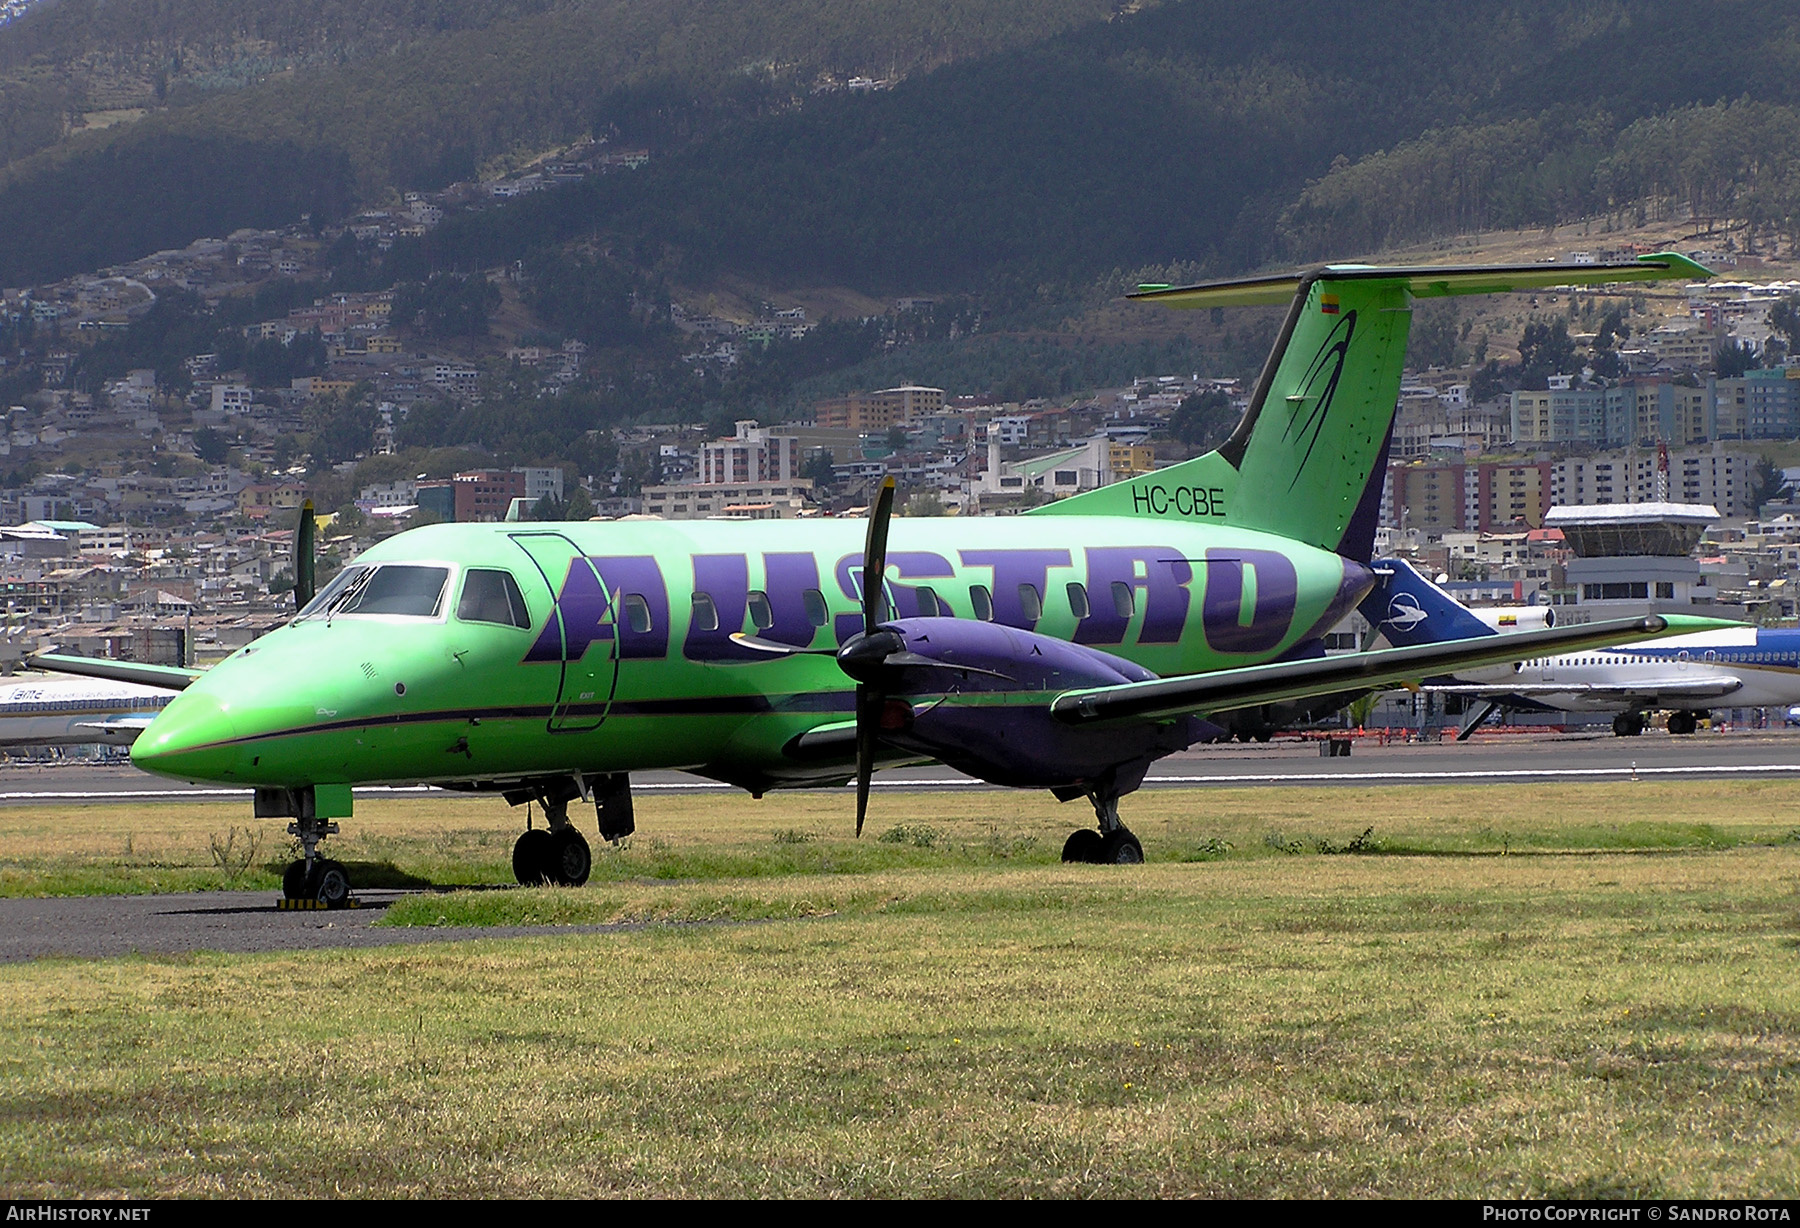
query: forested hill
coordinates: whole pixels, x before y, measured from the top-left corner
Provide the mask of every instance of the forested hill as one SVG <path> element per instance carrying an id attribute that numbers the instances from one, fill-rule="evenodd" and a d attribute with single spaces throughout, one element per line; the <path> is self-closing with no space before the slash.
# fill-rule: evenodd
<path id="1" fill-rule="evenodd" d="M 322 0 L 62 0 L 0 30 L 0 206 L 25 229 L 0 234 L 0 282 L 38 279 L 240 226 L 288 221 L 323 203 L 382 200 L 390 191 L 441 186 L 509 152 L 570 140 L 593 130 L 616 90 L 643 87 L 692 103 L 718 98 L 729 114 L 748 115 L 798 104 L 826 76 L 907 74 L 1025 42 L 1110 13 L 1112 0 L 527 0 Z M 150 107 L 147 117 L 97 130 L 71 130 L 66 117 L 99 107 L 111 118 Z M 302 196 L 283 205 L 259 183 L 270 176 L 310 181 Z M 146 176 L 159 191 L 148 198 L 138 182 Z"/>
<path id="2" fill-rule="evenodd" d="M 534 244 L 593 233 L 689 277 L 727 270 L 888 290 L 1065 281 L 1179 259 L 1218 272 L 1486 224 L 1517 224 L 1671 199 L 1782 229 L 1800 215 L 1800 17 L 1785 0 L 1718 0 L 1701 8 L 1674 0 L 1472 0 L 1453 6 L 1410 0 L 1174 0 L 1114 16 L 1111 3 L 938 0 L 846 5 L 825 0 L 625 0 L 470 4 L 465 28 L 423 33 L 404 0 L 374 0 L 401 48 L 160 111 L 130 127 L 80 135 L 12 165 L 0 197 L 0 283 L 39 280 L 245 225 L 271 225 L 455 178 L 505 151 L 597 130 L 652 147 L 651 166 L 523 206 L 512 222 L 444 236 L 441 256 L 497 255 L 507 233 Z M 813 94 L 802 77 L 831 68 L 888 69 L 910 74 L 892 92 Z M 167 10 L 197 13 L 224 0 L 161 0 Z M 65 13 L 98 0 L 60 0 Z"/>

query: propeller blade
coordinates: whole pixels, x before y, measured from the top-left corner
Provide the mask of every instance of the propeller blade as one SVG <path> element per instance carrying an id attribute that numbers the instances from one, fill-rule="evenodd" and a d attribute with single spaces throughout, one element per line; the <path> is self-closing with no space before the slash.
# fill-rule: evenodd
<path id="1" fill-rule="evenodd" d="M 863 564 L 863 628 L 865 635 L 872 635 L 881 621 L 885 603 L 884 585 L 888 532 L 895 494 L 896 480 L 890 475 L 884 479 L 876 501 L 871 510 Z"/>
<path id="2" fill-rule="evenodd" d="M 857 788 L 856 836 L 860 838 L 865 822 L 876 748 L 879 710 L 882 700 L 872 687 L 859 684 L 855 691 L 856 713 Z"/>
<path id="3" fill-rule="evenodd" d="M 315 594 L 315 556 L 316 522 L 314 504 L 308 499 L 303 502 L 296 533 L 294 547 L 294 565 L 296 610 L 302 609 L 311 602 Z"/>

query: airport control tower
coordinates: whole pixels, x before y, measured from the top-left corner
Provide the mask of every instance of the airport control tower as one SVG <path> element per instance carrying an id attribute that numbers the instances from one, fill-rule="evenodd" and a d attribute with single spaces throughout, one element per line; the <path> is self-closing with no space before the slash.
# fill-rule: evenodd
<path id="1" fill-rule="evenodd" d="M 1650 613 L 1694 613 L 1739 620 L 1747 613 L 1741 604 L 1721 602 L 1694 554 L 1704 531 L 1722 517 L 1714 505 L 1661 502 L 1642 503 L 1552 507 L 1545 515 L 1545 527 L 1559 529 L 1575 556 L 1566 566 L 1567 588 L 1555 597 L 1558 626 Z"/>

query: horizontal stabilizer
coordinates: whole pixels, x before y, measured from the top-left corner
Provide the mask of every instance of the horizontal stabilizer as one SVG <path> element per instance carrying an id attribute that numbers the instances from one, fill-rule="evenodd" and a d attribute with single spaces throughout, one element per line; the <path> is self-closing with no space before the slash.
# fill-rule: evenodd
<path id="1" fill-rule="evenodd" d="M 136 715 L 99 721 L 78 723 L 75 728 L 92 734 L 96 742 L 118 745 L 129 745 L 137 739 L 154 719 L 154 715 Z"/>
<path id="2" fill-rule="evenodd" d="M 1570 285 L 1592 285 L 1683 278 L 1702 280 L 1713 276 L 1711 271 L 1677 252 L 1642 256 L 1629 262 L 1446 266 L 1392 266 L 1334 265 L 1307 272 L 1209 282 L 1183 287 L 1143 286 L 1129 298 L 1183 308 L 1287 305 L 1308 280 L 1319 279 L 1341 282 L 1369 280 L 1403 284 L 1413 298 L 1424 298 L 1537 290 Z"/>

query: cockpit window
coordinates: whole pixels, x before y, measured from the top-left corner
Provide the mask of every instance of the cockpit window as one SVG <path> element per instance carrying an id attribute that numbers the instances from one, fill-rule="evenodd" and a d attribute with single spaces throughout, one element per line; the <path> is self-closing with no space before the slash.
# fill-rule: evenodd
<path id="1" fill-rule="evenodd" d="M 369 570 L 368 566 L 352 565 L 339 572 L 298 614 L 297 618 L 302 619 L 322 614 L 341 598 L 345 591 L 360 580 Z"/>
<path id="2" fill-rule="evenodd" d="M 438 615 L 449 574 L 448 567 L 405 564 L 387 564 L 373 567 L 345 590 L 339 603 L 325 612 L 335 615 L 394 615 L 432 617 Z"/>
<path id="3" fill-rule="evenodd" d="M 531 624 L 530 616 L 516 580 L 508 571 L 494 569 L 472 568 L 466 571 L 462 594 L 456 610 L 458 620 L 502 624 L 528 629 Z"/>

